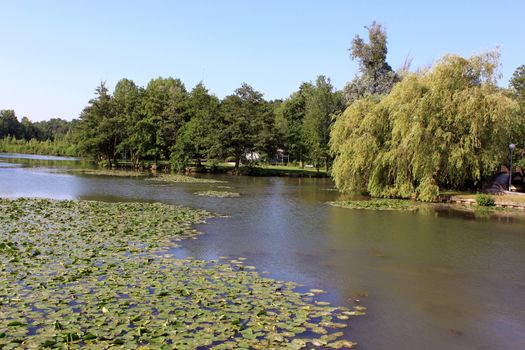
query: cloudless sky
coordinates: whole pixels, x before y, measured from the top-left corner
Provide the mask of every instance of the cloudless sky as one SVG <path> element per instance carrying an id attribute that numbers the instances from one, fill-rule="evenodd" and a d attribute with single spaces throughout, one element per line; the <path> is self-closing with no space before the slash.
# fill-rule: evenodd
<path id="1" fill-rule="evenodd" d="M 500 85 L 505 86 L 516 68 L 525 63 L 525 0 L 493 1 L 362 1 L 252 0 L 142 1 L 0 0 L 0 109 L 14 109 L 18 117 L 27 116 L 33 121 L 59 117 L 67 119 L 77 118 L 101 81 L 106 81 L 111 91 L 119 79 L 126 77 L 145 87 L 150 79 L 160 76 L 180 78 L 189 90 L 202 79 L 211 92 L 221 98 L 231 93 L 245 81 L 263 93 L 267 99 L 286 98 L 304 81 L 313 81 L 319 73 L 328 76 L 336 88 L 340 89 L 357 74 L 357 63 L 350 59 L 348 51 L 352 38 L 357 34 L 366 37 L 365 27 L 375 20 L 386 27 L 388 38 L 388 61 L 393 68 L 401 66 L 407 56 L 413 57 L 412 69 L 431 64 L 445 54 L 452 53 L 467 56 L 500 47 L 502 79 Z"/>

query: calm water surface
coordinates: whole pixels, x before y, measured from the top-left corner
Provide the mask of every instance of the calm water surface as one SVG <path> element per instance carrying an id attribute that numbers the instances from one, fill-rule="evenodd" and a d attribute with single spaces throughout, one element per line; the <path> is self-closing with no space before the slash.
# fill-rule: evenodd
<path id="1" fill-rule="evenodd" d="M 525 219 L 476 219 L 464 215 L 431 211 L 421 213 L 362 211 L 331 207 L 325 203 L 338 198 L 332 182 L 326 179 L 216 177 L 229 181 L 230 191 L 241 192 L 242 198 L 217 199 L 193 195 L 198 190 L 218 189 L 216 184 L 177 184 L 155 183 L 139 179 L 68 174 L 65 170 L 86 166 L 78 160 L 52 157 L 11 155 L 0 154 L 0 197 L 15 197 L 21 196 L 119 201 L 157 201 L 201 208 L 230 216 L 222 219 L 213 219 L 197 228 L 207 234 L 183 242 L 183 248 L 175 250 L 178 255 L 209 259 L 221 256 L 247 257 L 247 263 L 274 278 L 297 281 L 311 288 L 321 288 L 330 292 L 323 297 L 335 304 L 351 306 L 356 298 L 369 309 L 366 316 L 352 319 L 348 333 L 350 339 L 358 341 L 361 349 L 525 349 Z"/>

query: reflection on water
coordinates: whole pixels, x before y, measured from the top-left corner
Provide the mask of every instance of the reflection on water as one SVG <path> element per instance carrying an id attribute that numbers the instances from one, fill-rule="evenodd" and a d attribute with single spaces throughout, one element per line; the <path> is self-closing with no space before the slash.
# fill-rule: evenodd
<path id="1" fill-rule="evenodd" d="M 10 157 L 9 163 L 23 163 L 23 167 L 0 167 L 0 196 L 34 196 L 115 201 L 158 201 L 202 208 L 227 215 L 229 218 L 217 218 L 197 227 L 206 233 L 197 239 L 183 242 L 183 248 L 176 250 L 176 254 L 208 259 L 221 256 L 246 257 L 248 263 L 276 278 L 298 281 L 309 287 L 328 290 L 327 300 L 347 306 L 357 301 L 369 308 L 366 316 L 351 321 L 350 338 L 358 340 L 362 349 L 524 349 L 525 339 L 525 221 L 513 219 L 479 219 L 447 209 L 427 210 L 419 213 L 405 212 L 350 210 L 324 204 L 339 198 L 332 182 L 326 179 L 219 177 L 230 182 L 228 191 L 241 192 L 241 198 L 210 198 L 193 195 L 198 190 L 220 190 L 221 184 L 179 184 L 157 183 L 139 179 L 101 176 L 83 176 L 57 172 L 57 164 L 29 164 Z M 78 161 L 71 167 L 80 167 Z"/>

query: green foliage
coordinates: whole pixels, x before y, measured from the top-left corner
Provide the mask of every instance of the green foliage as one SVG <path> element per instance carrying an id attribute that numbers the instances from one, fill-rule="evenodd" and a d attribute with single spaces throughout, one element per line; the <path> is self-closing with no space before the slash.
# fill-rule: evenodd
<path id="1" fill-rule="evenodd" d="M 360 36 L 356 35 L 353 40 L 350 50 L 352 59 L 359 60 L 359 68 L 361 75 L 356 77 L 350 82 L 346 86 L 344 90 L 346 101 L 350 103 L 356 100 L 369 95 L 384 95 L 390 92 L 393 86 L 400 79 L 397 75 L 386 61 L 387 51 L 387 36 L 385 31 L 380 24 L 373 22 L 370 27 L 365 27 L 368 31 L 369 43 L 366 43 Z"/>
<path id="2" fill-rule="evenodd" d="M 518 67 L 513 74 L 513 75 L 509 82 L 510 86 L 520 102 L 525 104 L 525 65 L 521 65 L 523 66 Z"/>
<path id="3" fill-rule="evenodd" d="M 106 163 L 110 166 L 116 163 L 117 153 L 123 130 L 122 120 L 117 116 L 114 102 L 105 85 L 105 83 L 101 83 L 96 89 L 95 93 L 96 97 L 89 101 L 89 105 L 84 109 L 79 119 L 76 131 L 76 135 L 78 144 L 78 148 L 82 155 L 89 155 L 94 157 L 97 161 Z"/>
<path id="4" fill-rule="evenodd" d="M 178 131 L 187 120 L 187 105 L 188 95 L 184 85 L 179 79 L 175 79 L 171 78 L 158 78 L 150 81 L 145 91 L 142 108 L 143 117 L 140 122 L 143 132 L 142 136 L 144 152 L 147 155 L 152 157 L 156 160 L 161 159 L 170 159 L 170 147 L 174 145 L 177 138 Z"/>
<path id="5" fill-rule="evenodd" d="M 133 81 L 126 79 L 121 79 L 116 85 L 112 100 L 114 105 L 115 116 L 117 123 L 121 128 L 119 131 L 119 138 L 120 142 L 117 146 L 116 150 L 119 154 L 123 154 L 125 158 L 129 157 L 136 168 L 139 165 L 145 148 L 141 140 L 142 130 L 140 122 L 142 117 L 141 110 L 144 90 L 136 85 Z"/>
<path id="6" fill-rule="evenodd" d="M 180 129 L 175 144 L 171 149 L 170 161 L 173 169 L 178 170 L 184 170 L 194 159 L 200 166 L 202 158 L 214 158 L 219 152 L 219 137 L 216 131 L 219 127 L 219 109 L 220 103 L 217 97 L 210 95 L 204 84 L 200 83 L 192 90 L 189 96 L 187 113 L 190 119 Z"/>
<path id="7" fill-rule="evenodd" d="M 332 174 L 339 189 L 346 191 L 357 191 L 365 189 L 373 196 L 410 198 L 415 197 L 424 201 L 434 200 L 439 193 L 439 188 L 461 189 L 467 186 L 479 186 L 483 179 L 493 174 L 507 154 L 507 145 L 510 140 L 517 138 L 518 126 L 523 123 L 523 117 L 516 114 L 517 104 L 495 85 L 498 56 L 497 51 L 467 59 L 456 56 L 447 56 L 439 61 L 431 70 L 409 75 L 396 85 L 389 94 L 382 98 L 366 97 L 351 104 L 337 120 L 332 131 L 331 149 L 336 158 Z"/>
<path id="8" fill-rule="evenodd" d="M 52 141 L 58 138 L 64 138 L 68 137 L 71 131 L 75 124 L 75 121 L 69 121 L 58 118 L 52 118 L 46 121 L 41 121 L 33 123 L 32 125 L 24 121 L 26 119 L 25 116 L 22 120 L 22 125 L 27 125 L 25 133 L 26 133 L 25 139 L 27 140 L 33 138 L 41 141 L 44 140 L 50 140 Z"/>
<path id="9" fill-rule="evenodd" d="M 525 64 L 516 69 L 509 83 L 513 97 L 518 101 L 520 108 L 518 114 L 525 118 Z M 512 140 L 521 150 L 515 152 L 516 161 L 515 165 L 520 167 L 525 168 L 525 149 L 524 151 L 525 145 L 524 141 L 525 137 L 525 123 L 520 125 L 521 128 L 520 133 L 524 136 L 519 139 Z"/>
<path id="10" fill-rule="evenodd" d="M 329 151 L 330 128 L 335 117 L 343 108 L 343 102 L 342 97 L 339 93 L 335 92 L 330 80 L 323 76 L 319 76 L 316 81 L 310 92 L 306 97 L 305 106 L 305 114 L 302 129 L 302 143 L 306 146 L 307 154 L 307 158 L 318 170 L 323 165 L 328 169 L 331 162 Z"/>
<path id="11" fill-rule="evenodd" d="M 275 112 L 275 120 L 276 130 L 282 147 L 292 160 L 304 161 L 307 153 L 307 149 L 303 138 L 302 129 L 306 113 L 306 102 L 314 87 L 311 83 L 302 83 L 298 91 L 294 93 L 279 106 Z"/>
<path id="12" fill-rule="evenodd" d="M 27 141 L 23 139 L 18 140 L 13 137 L 6 137 L 0 140 L 0 152 L 12 153 L 35 154 L 61 156 L 78 156 L 76 148 L 70 141 L 64 139 L 60 139 L 41 141 L 34 139 Z"/>
<path id="13" fill-rule="evenodd" d="M 17 118 L 13 110 L 0 110 L 0 138 L 4 138 L 8 136 L 19 138 L 22 136 L 20 123 Z"/>
<path id="14" fill-rule="evenodd" d="M 265 151 L 267 147 L 266 142 L 270 141 L 267 137 L 273 127 L 271 123 L 272 111 L 267 101 L 263 100 L 263 95 L 244 82 L 241 87 L 235 91 L 235 94 L 225 97 L 221 104 L 220 110 L 221 118 L 220 141 L 223 150 L 235 159 L 235 169 L 238 170 L 242 159 L 249 153 L 255 152 L 258 145 L 259 151 Z"/>
<path id="15" fill-rule="evenodd" d="M 494 206 L 495 205 L 495 201 L 494 197 L 486 194 L 481 194 L 481 193 L 476 195 L 476 201 L 479 206 L 488 207 Z"/>
<path id="16" fill-rule="evenodd" d="M 23 117 L 21 121 L 19 122 L 14 111 L 12 110 L 0 110 L 0 138 L 4 138 L 9 136 L 19 140 L 23 139 L 27 141 L 34 139 L 38 141 L 55 140 L 56 138 L 65 139 L 68 135 L 74 123 L 58 118 L 53 118 L 48 121 L 43 121 L 32 123 L 27 117 Z"/>

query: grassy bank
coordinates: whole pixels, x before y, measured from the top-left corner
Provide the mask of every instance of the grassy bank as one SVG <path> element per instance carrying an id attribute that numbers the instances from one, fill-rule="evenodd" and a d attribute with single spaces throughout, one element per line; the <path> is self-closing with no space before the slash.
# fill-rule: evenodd
<path id="1" fill-rule="evenodd" d="M 510 218 L 520 220 L 525 219 L 525 195 L 513 194 L 506 194 L 493 196 L 487 195 L 480 196 L 476 194 L 464 192 L 449 192 L 441 197 L 441 201 L 432 203 L 428 203 L 405 199 L 393 199 L 363 198 L 355 200 L 342 200 L 330 203 L 331 205 L 350 209 L 373 210 L 386 210 L 409 211 L 435 215 L 437 213 L 442 213 L 448 215 L 467 215 L 469 218 L 482 219 L 508 220 Z"/>
<path id="2" fill-rule="evenodd" d="M 520 206 L 525 206 L 525 193 L 516 193 L 504 192 L 499 194 L 495 194 L 483 195 L 489 197 L 493 199 L 495 205 L 500 206 L 511 205 L 519 207 Z M 457 201 L 469 201 L 475 204 L 478 199 L 480 194 L 472 192 L 464 191 L 443 191 L 440 196 L 440 201 L 448 201 L 452 202 Z"/>
<path id="3" fill-rule="evenodd" d="M 302 293 L 294 292 L 295 284 L 261 277 L 251 266 L 245 266 L 244 258 L 214 260 L 176 259 L 169 252 L 176 246 L 173 241 L 198 234 L 190 226 L 213 215 L 204 211 L 155 203 L 108 203 L 85 201 L 57 201 L 41 199 L 0 199 L 0 229 L 3 233 L 0 243 L 0 327 L 0 349 L 29 348 L 135 348 L 142 346 L 152 349 L 193 349 L 201 347 L 218 349 L 277 348 L 299 349 L 308 346 L 326 346 L 330 348 L 353 347 L 353 343 L 341 339 L 349 317 L 362 314 L 362 310 L 328 306 L 326 302 L 316 302 L 318 290 Z"/>

